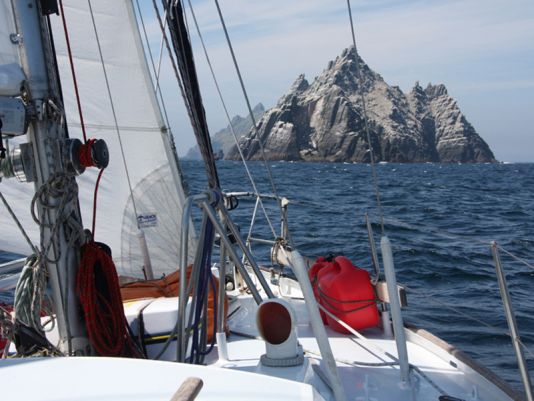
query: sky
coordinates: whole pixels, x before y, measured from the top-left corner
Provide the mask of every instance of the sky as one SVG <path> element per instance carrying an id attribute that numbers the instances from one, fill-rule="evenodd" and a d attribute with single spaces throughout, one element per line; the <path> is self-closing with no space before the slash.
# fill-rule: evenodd
<path id="1" fill-rule="evenodd" d="M 512 162 L 534 162 L 534 0 L 351 0 L 358 50 L 363 59 L 391 85 L 397 85 L 407 93 L 417 80 L 422 85 L 443 83 L 482 138 L 487 141 L 498 160 Z M 329 60 L 333 59 L 352 43 L 346 0 L 219 0 L 252 106 L 260 102 L 267 108 L 272 107 L 289 88 L 298 75 L 304 73 L 310 82 L 325 68 Z M 213 0 L 191 0 L 231 117 L 237 114 L 244 116 L 247 110 Z M 218 97 L 190 15 L 188 19 L 195 52 L 195 59 L 209 126 L 212 134 L 228 124 Z M 183 105 L 175 99 L 166 103 L 180 156 L 195 143 Z M 161 35 L 156 22 L 147 22 L 147 29 L 155 56 L 159 53 Z M 166 98 L 177 89 L 169 67 L 163 67 L 162 80 Z M 148 7 L 142 12 L 151 13 Z"/>

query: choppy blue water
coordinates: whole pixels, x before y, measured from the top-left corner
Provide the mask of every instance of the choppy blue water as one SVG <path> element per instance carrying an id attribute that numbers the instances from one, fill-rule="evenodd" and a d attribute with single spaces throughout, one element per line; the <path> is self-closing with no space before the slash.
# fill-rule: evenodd
<path id="1" fill-rule="evenodd" d="M 377 166 L 386 223 L 386 232 L 392 241 L 399 282 L 409 286 L 406 319 L 430 331 L 463 350 L 520 389 L 520 380 L 503 310 L 490 251 L 490 241 L 494 240 L 507 250 L 534 264 L 534 164 L 482 165 L 398 164 L 382 164 Z M 379 223 L 370 166 L 363 164 L 298 163 L 270 162 L 279 193 L 290 200 L 289 223 L 294 242 L 302 253 L 312 257 L 332 253 L 348 255 L 358 266 L 372 269 L 364 216 L 367 211 L 375 223 Z M 530 368 L 534 371 L 534 320 L 532 290 L 534 286 L 534 270 L 502 254 L 517 320 Z M 240 162 L 220 161 L 218 165 L 222 185 L 225 191 L 252 191 Z M 183 167 L 192 194 L 206 188 L 201 162 L 185 161 Z M 239 208 L 232 213 L 245 234 L 248 229 L 253 201 L 242 201 Z M 252 162 L 250 167 L 258 181 L 261 192 L 271 192 L 262 162 Z M 264 218 L 258 216 L 258 236 L 268 237 L 269 232 Z M 268 208 L 278 229 L 276 208 Z M 376 238 L 379 242 L 380 225 L 374 224 Z"/>

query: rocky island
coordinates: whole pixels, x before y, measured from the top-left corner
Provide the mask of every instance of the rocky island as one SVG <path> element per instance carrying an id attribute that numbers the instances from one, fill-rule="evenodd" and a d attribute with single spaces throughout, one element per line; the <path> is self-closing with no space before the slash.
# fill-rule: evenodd
<path id="1" fill-rule="evenodd" d="M 276 106 L 265 112 L 259 122 L 257 132 L 251 131 L 240 139 L 240 145 L 247 159 L 254 160 L 261 158 L 259 139 L 263 144 L 267 160 L 274 160 L 353 162 L 370 162 L 370 156 L 366 136 L 360 90 L 364 93 L 368 117 L 371 140 L 376 160 L 392 162 L 460 162 L 464 163 L 495 162 L 494 156 L 488 145 L 476 132 L 459 108 L 456 101 L 449 95 L 444 85 L 429 85 L 424 89 L 417 82 L 410 93 L 404 94 L 399 87 L 388 85 L 380 75 L 372 70 L 360 59 L 360 65 L 363 83 L 361 89 L 358 83 L 354 48 L 344 50 L 310 85 L 303 75 L 298 77 L 287 94 L 281 97 Z M 239 159 L 235 145 L 224 154 L 225 159 Z"/>
<path id="2" fill-rule="evenodd" d="M 232 134 L 230 124 L 227 127 L 218 131 L 213 135 L 211 137 L 212 147 L 217 159 L 223 159 L 235 145 L 235 140 Z M 252 121 L 249 114 L 247 117 L 237 115 L 232 118 L 230 122 L 238 138 L 242 137 L 250 132 L 252 125 Z M 186 159 L 200 160 L 201 158 L 200 152 L 198 146 L 191 147 L 183 158 Z M 253 112 L 255 120 L 258 121 L 265 111 L 263 104 L 259 103 L 253 108 Z"/>

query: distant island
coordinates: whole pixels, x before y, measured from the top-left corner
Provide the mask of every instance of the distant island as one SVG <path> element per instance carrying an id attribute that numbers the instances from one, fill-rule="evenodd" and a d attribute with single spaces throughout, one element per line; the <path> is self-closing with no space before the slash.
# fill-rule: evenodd
<path id="1" fill-rule="evenodd" d="M 262 159 L 258 139 L 262 140 L 267 160 L 352 162 L 370 162 L 370 157 L 365 130 L 360 90 L 364 93 L 368 117 L 371 140 L 376 161 L 393 162 L 416 162 L 475 163 L 496 162 L 493 152 L 468 121 L 444 85 L 432 85 L 422 88 L 417 81 L 414 88 L 405 95 L 398 86 L 389 86 L 380 75 L 372 70 L 360 59 L 363 87 L 359 88 L 356 70 L 354 49 L 345 49 L 310 85 L 303 75 L 299 76 L 286 94 L 281 97 L 276 106 L 263 113 L 263 105 L 257 133 L 251 130 L 250 118 L 234 117 L 239 124 L 240 147 L 248 160 Z M 214 149 L 221 152 L 225 159 L 238 160 L 239 154 L 228 128 L 213 136 Z M 260 115 L 260 111 L 257 106 L 254 114 Z"/>
<path id="2" fill-rule="evenodd" d="M 211 136 L 212 146 L 216 159 L 224 159 L 225 157 L 235 145 L 235 140 L 233 136 L 229 125 L 225 128 L 220 130 Z M 252 121 L 249 116 L 245 117 L 237 115 L 231 119 L 231 123 L 238 138 L 242 137 L 249 133 L 252 127 Z M 197 145 L 191 148 L 190 148 L 183 158 L 193 160 L 200 160 L 201 158 L 200 152 Z M 265 107 L 260 103 L 254 107 L 253 112 L 256 121 L 259 121 L 265 111 Z"/>

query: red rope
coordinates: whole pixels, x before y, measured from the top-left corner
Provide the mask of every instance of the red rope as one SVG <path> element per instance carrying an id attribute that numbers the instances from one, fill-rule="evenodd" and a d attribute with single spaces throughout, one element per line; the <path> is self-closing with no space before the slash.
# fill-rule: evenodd
<path id="1" fill-rule="evenodd" d="M 93 240 L 95 237 L 96 222 L 97 204 L 97 195 L 100 182 L 102 176 L 105 169 L 103 168 L 102 168 L 99 173 L 95 186 L 94 196 L 93 203 L 93 210 L 92 231 Z"/>
<path id="2" fill-rule="evenodd" d="M 99 356 L 139 356 L 127 328 L 127 323 L 124 313 L 117 273 L 112 259 L 96 242 L 90 242 L 82 246 L 82 257 L 76 280 L 76 285 L 84 315 L 89 341 Z"/>
<path id="3" fill-rule="evenodd" d="M 82 166 L 87 167 L 94 167 L 95 165 L 93 161 L 92 153 L 93 151 L 93 144 L 95 143 L 96 139 L 89 139 L 86 143 L 81 145 L 78 154 L 79 161 Z"/>
<path id="4" fill-rule="evenodd" d="M 59 3 L 61 11 L 61 15 L 62 19 L 65 36 L 67 49 L 69 58 L 70 66 L 73 79 L 73 84 L 79 113 L 80 121 L 84 142 L 87 142 L 87 138 L 86 134 L 85 127 L 78 88 L 74 65 L 72 54 L 67 26 L 63 6 L 63 2 L 64 1 L 60 0 Z"/>

